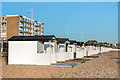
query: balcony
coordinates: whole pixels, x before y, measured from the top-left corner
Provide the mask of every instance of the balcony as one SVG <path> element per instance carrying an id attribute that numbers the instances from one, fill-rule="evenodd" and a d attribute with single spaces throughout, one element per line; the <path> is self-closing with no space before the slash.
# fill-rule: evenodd
<path id="1" fill-rule="evenodd" d="M 36 23 L 35 21 L 34 26 L 38 26 L 37 21 Z"/>
<path id="2" fill-rule="evenodd" d="M 18 25 L 20 26 L 18 27 L 23 28 L 23 25 L 21 24 Z"/>
<path id="3" fill-rule="evenodd" d="M 6 25 L 1 25 L 0 27 L 6 27 Z"/>
<path id="4" fill-rule="evenodd" d="M 23 30 L 19 30 L 20 33 L 23 33 Z"/>
<path id="5" fill-rule="evenodd" d="M 23 23 L 24 22 L 23 18 L 19 18 L 19 21 Z"/>

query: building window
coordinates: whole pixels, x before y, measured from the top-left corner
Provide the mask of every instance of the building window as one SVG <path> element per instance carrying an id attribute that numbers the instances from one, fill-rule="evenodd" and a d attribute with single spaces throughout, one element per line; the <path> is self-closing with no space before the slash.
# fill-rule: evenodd
<path id="1" fill-rule="evenodd" d="M 2 17 L 2 21 L 6 21 L 6 17 Z"/>
<path id="2" fill-rule="evenodd" d="M 23 36 L 23 33 L 19 33 L 19 36 Z"/>
<path id="3" fill-rule="evenodd" d="M 26 26 L 25 22 L 24 25 L 25 26 Z"/>
<path id="4" fill-rule="evenodd" d="M 27 19 L 24 20 L 27 22 Z"/>
<path id="5" fill-rule="evenodd" d="M 28 25 L 29 24 L 26 24 L 26 28 Z"/>
<path id="6" fill-rule="evenodd" d="M 19 22 L 19 26 L 23 27 L 23 23 Z"/>
<path id="7" fill-rule="evenodd" d="M 6 26 L 6 22 L 2 22 L 2 26 Z"/>
<path id="8" fill-rule="evenodd" d="M 1 28 L 1 32 L 6 32 L 6 28 L 4 27 L 5 28 Z"/>
<path id="9" fill-rule="evenodd" d="M 30 32 L 30 29 L 28 29 L 28 32 Z"/>
<path id="10" fill-rule="evenodd" d="M 6 33 L 1 33 L 1 37 L 6 37 Z"/>
<path id="11" fill-rule="evenodd" d="M 23 21 L 23 17 L 21 16 L 19 16 L 19 20 L 22 21 Z"/>
<path id="12" fill-rule="evenodd" d="M 38 33 L 39 35 L 39 32 Z"/>
<path id="13" fill-rule="evenodd" d="M 24 32 L 26 29 L 27 28 L 24 28 Z"/>

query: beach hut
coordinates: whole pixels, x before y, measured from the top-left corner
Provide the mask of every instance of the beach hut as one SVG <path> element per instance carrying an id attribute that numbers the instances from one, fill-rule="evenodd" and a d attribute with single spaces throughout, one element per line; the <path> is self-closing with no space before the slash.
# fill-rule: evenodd
<path id="1" fill-rule="evenodd" d="M 76 49 L 77 45 L 76 40 L 69 40 L 70 44 L 69 45 L 68 51 L 69 53 L 69 59 L 72 59 L 76 58 Z"/>
<path id="2" fill-rule="evenodd" d="M 13 64 L 28 65 L 50 65 L 51 63 L 51 54 L 47 53 L 44 52 L 44 43 L 47 42 L 51 42 L 55 40 L 55 36 L 53 35 L 46 35 L 42 36 L 14 36 L 9 39 L 8 40 L 9 45 L 8 52 L 8 64 Z"/>
<path id="3" fill-rule="evenodd" d="M 93 54 L 97 54 L 100 53 L 100 47 L 99 43 L 95 44 L 94 45 L 93 50 L 94 50 Z"/>
<path id="4" fill-rule="evenodd" d="M 69 55 L 68 51 L 69 39 L 67 38 L 56 38 L 57 40 L 57 42 L 59 50 L 58 49 L 59 52 L 57 54 L 57 61 L 62 61 L 69 60 Z"/>
<path id="5" fill-rule="evenodd" d="M 98 53 L 97 52 L 97 50 L 95 49 L 97 49 L 95 45 L 96 44 L 97 44 L 99 43 L 95 40 L 90 40 L 86 41 L 85 45 L 86 43 L 86 50 L 87 48 L 86 52 L 86 56 L 90 56 L 90 55 Z"/>
<path id="6" fill-rule="evenodd" d="M 56 63 L 57 61 L 57 57 L 56 59 L 57 55 L 56 53 L 58 52 L 58 48 L 57 41 L 55 37 L 55 36 L 51 39 L 53 40 L 45 41 L 44 44 L 44 53 L 52 54 L 51 55 L 51 63 Z"/>
<path id="7" fill-rule="evenodd" d="M 85 42 L 78 42 L 77 40 L 76 44 L 77 42 L 76 53 L 76 58 L 80 58 L 84 57 L 84 55 L 85 53 L 83 48 L 82 47 L 84 43 Z"/>

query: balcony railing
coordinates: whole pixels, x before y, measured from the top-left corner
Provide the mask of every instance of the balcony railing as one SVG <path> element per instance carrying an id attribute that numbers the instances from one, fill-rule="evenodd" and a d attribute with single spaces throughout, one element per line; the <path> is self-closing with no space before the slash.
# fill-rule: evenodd
<path id="1" fill-rule="evenodd" d="M 6 27 L 6 25 L 0 25 L 0 27 Z"/>
<path id="2" fill-rule="evenodd" d="M 20 27 L 23 28 L 23 24 L 19 24 Z"/>
<path id="3" fill-rule="evenodd" d="M 23 19 L 19 19 L 20 22 L 23 22 Z"/>
<path id="4" fill-rule="evenodd" d="M 20 33 L 23 33 L 23 30 L 19 30 Z"/>

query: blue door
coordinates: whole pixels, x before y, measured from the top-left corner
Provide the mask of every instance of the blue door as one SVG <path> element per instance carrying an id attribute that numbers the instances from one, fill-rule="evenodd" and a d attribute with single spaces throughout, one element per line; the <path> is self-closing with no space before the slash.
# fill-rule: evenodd
<path id="1" fill-rule="evenodd" d="M 76 52 L 74 52 L 74 58 L 76 58 Z"/>

